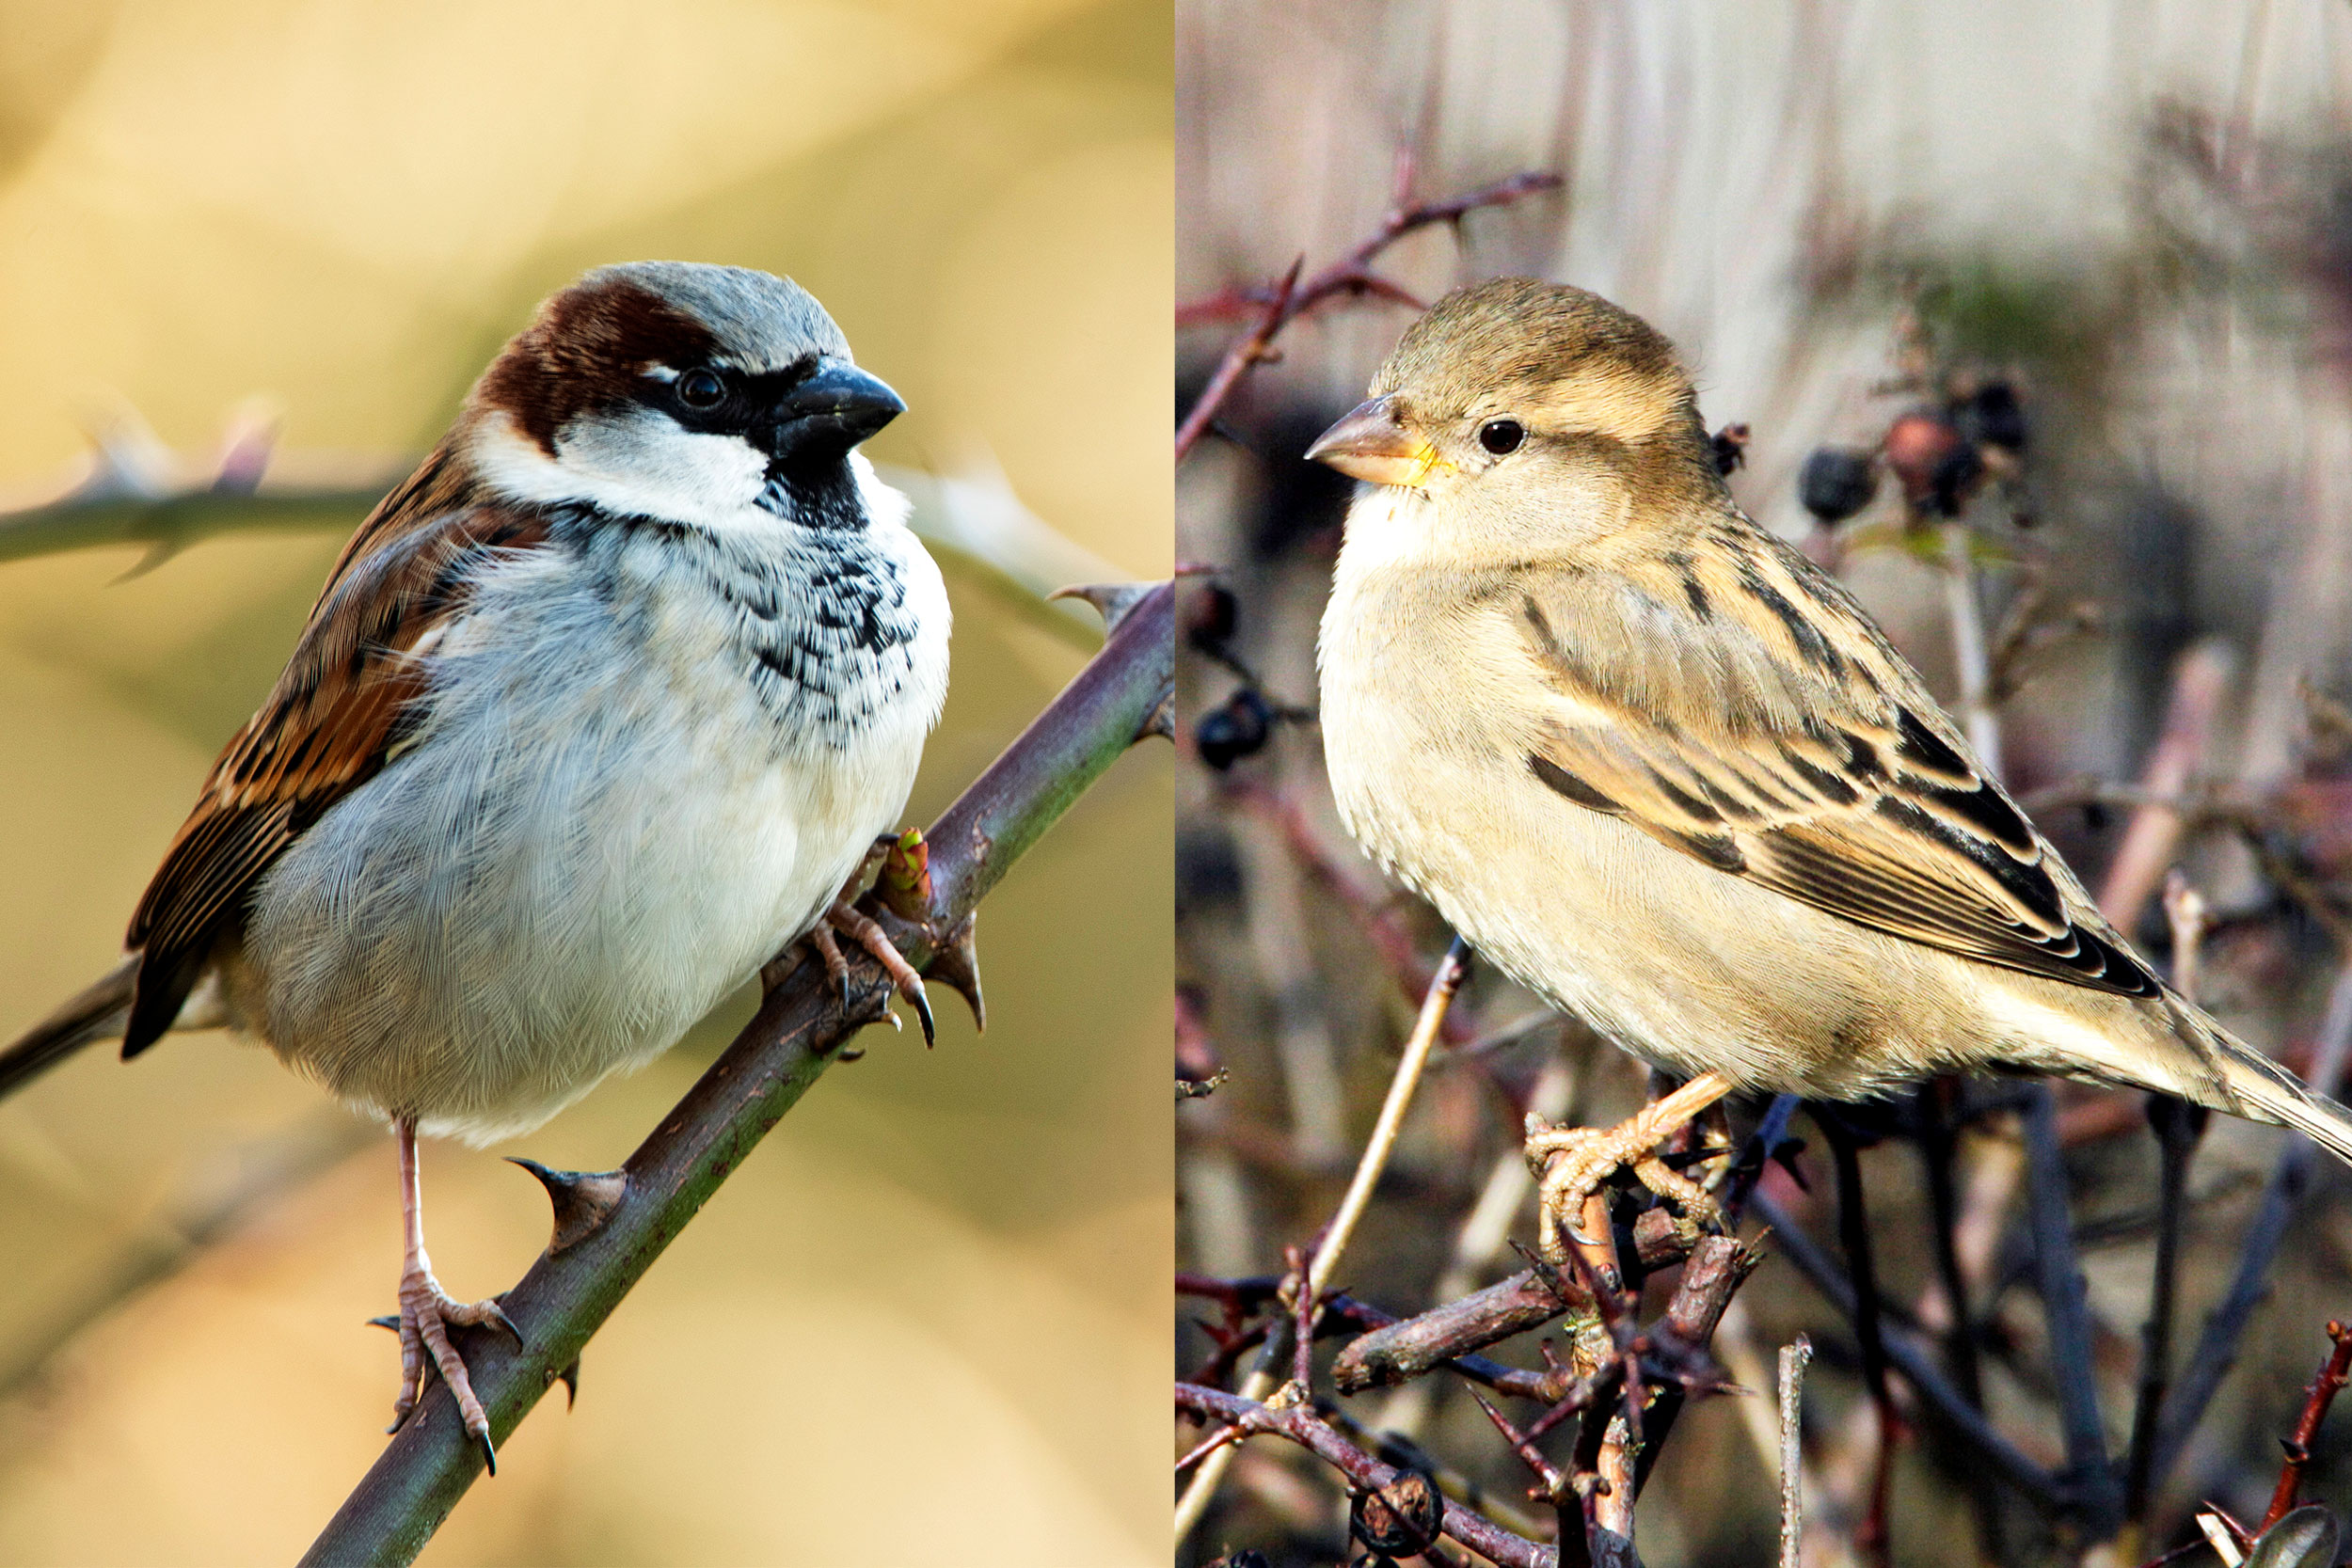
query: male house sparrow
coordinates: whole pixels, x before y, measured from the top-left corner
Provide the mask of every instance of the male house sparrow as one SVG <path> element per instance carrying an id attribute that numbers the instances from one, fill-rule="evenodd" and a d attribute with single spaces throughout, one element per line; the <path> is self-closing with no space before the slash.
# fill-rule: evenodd
<path id="1" fill-rule="evenodd" d="M 904 408 L 888 386 L 855 367 L 840 329 L 791 281 L 740 268 L 651 261 L 596 270 L 549 299 L 475 385 L 453 426 L 415 474 L 381 502 L 346 546 L 275 689 L 220 757 L 132 919 L 124 963 L 0 1054 L 0 1094 L 91 1039 L 121 1035 L 132 1057 L 170 1029 L 227 1022 L 397 1131 L 405 1212 L 400 1422 L 416 1403 L 429 1354 L 494 1468 L 486 1420 L 445 1325 L 506 1322 L 495 1302 L 454 1303 L 433 1277 L 422 1243 L 415 1141 L 420 1131 L 485 1142 L 535 1128 L 612 1071 L 642 1067 L 789 943 L 809 936 L 836 974 L 845 970 L 829 926 L 861 940 L 922 1011 L 921 984 L 873 923 L 849 907 L 876 837 L 898 820 L 946 689 L 949 609 L 939 570 L 905 525 L 908 505 L 853 449 Z"/>
<path id="2" fill-rule="evenodd" d="M 1545 1171 L 1544 1242 L 1558 1256 L 1562 1222 L 1616 1164 L 1639 1161 L 1672 1129 L 1726 1093 L 1749 1088 L 1851 1101 L 1945 1069 L 2014 1066 L 2156 1090 L 2225 1112 L 2296 1127 L 2352 1161 L 2352 1118 L 2170 990 L 2130 949 L 1899 656 L 1842 587 L 1742 514 L 1724 485 L 1689 382 L 1666 339 L 1630 313 L 1574 287 L 1504 277 L 1449 294 L 1407 331 L 1359 405 L 1308 452 L 1365 483 L 1351 509 L 1319 640 L 1322 726 L 1341 817 L 1359 843 L 1515 979 L 1688 1084 L 1613 1133 L 1531 1126 L 1530 1155 Z M 1656 1161 L 1636 1171 L 1688 1210 L 1704 1196 Z"/>

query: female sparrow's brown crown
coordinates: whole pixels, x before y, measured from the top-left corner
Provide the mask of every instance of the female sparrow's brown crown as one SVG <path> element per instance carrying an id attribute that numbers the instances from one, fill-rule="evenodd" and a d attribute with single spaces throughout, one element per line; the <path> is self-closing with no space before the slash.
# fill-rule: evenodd
<path id="1" fill-rule="evenodd" d="M 1520 475 L 1526 455 L 1635 468 L 1680 493 L 1712 495 L 1721 486 L 1693 391 L 1668 339 L 1638 318 L 1586 290 L 1523 277 L 1502 277 L 1461 289 L 1444 297 L 1408 329 L 1372 382 L 1369 399 L 1322 436 L 1306 455 L 1372 483 L 1422 489 L 1485 474 L 1504 466 Z"/>
<path id="2" fill-rule="evenodd" d="M 1406 332 L 1372 384 L 1374 396 L 1393 395 L 1406 416 L 1426 422 L 1504 414 L 1562 433 L 1598 435 L 1629 444 L 1695 430 L 1692 389 L 1669 341 L 1646 323 L 1586 290 L 1523 277 L 1501 277 L 1461 289 L 1444 297 Z"/>

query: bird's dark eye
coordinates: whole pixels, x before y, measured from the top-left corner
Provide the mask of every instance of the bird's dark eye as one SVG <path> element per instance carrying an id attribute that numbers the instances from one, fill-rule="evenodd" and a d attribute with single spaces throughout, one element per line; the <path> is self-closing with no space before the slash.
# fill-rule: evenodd
<path id="1" fill-rule="evenodd" d="M 1500 419 L 1486 421 L 1478 431 L 1478 440 L 1488 452 L 1499 456 L 1507 454 L 1517 450 L 1523 443 L 1525 433 L 1523 428 L 1518 421 L 1508 419 Z"/>
<path id="2" fill-rule="evenodd" d="M 675 383 L 675 390 L 680 402 L 690 408 L 705 410 L 717 406 L 725 397 L 725 384 L 719 374 L 707 369 L 697 369 L 685 373 Z"/>

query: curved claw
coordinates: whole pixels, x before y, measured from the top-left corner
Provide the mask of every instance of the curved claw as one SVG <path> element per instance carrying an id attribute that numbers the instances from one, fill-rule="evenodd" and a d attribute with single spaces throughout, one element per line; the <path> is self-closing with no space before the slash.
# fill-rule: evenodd
<path id="1" fill-rule="evenodd" d="M 523 1349 L 525 1343 L 523 1335 L 495 1298 L 489 1298 L 476 1304 L 482 1310 L 481 1322 L 501 1330 L 510 1338 L 517 1350 Z"/>
<path id="2" fill-rule="evenodd" d="M 497 1456 L 495 1448 L 489 1435 L 485 1432 L 476 1434 L 476 1441 L 484 1458 L 486 1473 L 494 1478 L 497 1473 Z"/>
<path id="3" fill-rule="evenodd" d="M 935 1046 L 935 1021 L 923 986 L 919 980 L 914 990 L 906 993 L 907 999 L 916 1012 L 927 1049 Z"/>

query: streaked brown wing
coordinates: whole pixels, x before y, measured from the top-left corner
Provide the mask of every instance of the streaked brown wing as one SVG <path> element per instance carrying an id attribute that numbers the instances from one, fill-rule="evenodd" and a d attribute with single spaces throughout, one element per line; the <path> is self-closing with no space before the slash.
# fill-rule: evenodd
<path id="1" fill-rule="evenodd" d="M 1843 593 L 1799 558 L 1759 539 L 1737 564 L 1675 560 L 1655 584 L 1626 576 L 1581 579 L 1552 601 L 1532 593 L 1521 609 L 1523 633 L 1549 688 L 1524 764 L 1565 802 L 1612 815 L 1694 859 L 1865 927 L 1992 964 L 2121 994 L 2156 995 L 2158 987 L 2007 794 L 1977 767 L 1963 740 L 1912 672 Z M 1705 670 L 1706 690 L 1660 691 L 1659 670 Z M 1809 663 L 1820 679 L 1792 683 L 1788 673 Z"/>
<path id="2" fill-rule="evenodd" d="M 168 1028 L 260 873 L 336 800 L 375 774 L 398 741 L 405 714 L 424 687 L 424 669 L 419 656 L 462 610 L 468 571 L 483 550 L 528 548 L 546 540 L 546 520 L 536 510 L 482 500 L 443 449 L 379 505 L 344 547 L 286 668 L 263 705 L 223 752 L 134 914 L 126 942 L 143 955 L 123 1051 L 126 1057 L 142 1051 Z"/>

